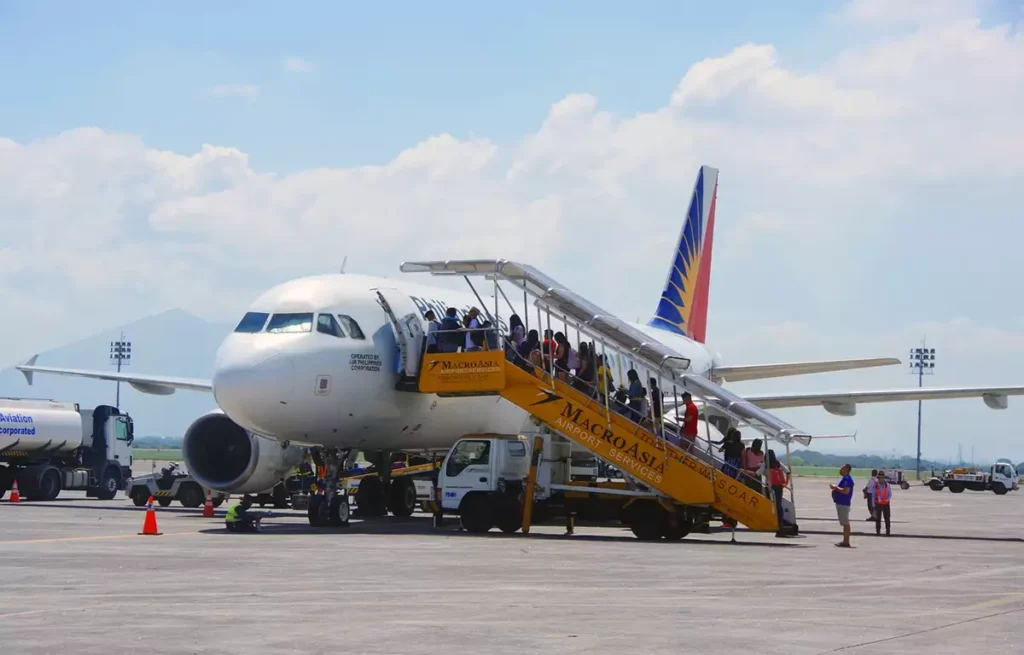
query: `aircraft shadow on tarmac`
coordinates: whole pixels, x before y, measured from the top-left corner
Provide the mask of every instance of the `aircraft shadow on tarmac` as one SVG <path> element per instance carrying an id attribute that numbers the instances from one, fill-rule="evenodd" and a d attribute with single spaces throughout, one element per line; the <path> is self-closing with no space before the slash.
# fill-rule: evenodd
<path id="1" fill-rule="evenodd" d="M 145 513 L 145 507 L 136 507 L 131 505 L 85 504 L 90 502 L 95 503 L 94 499 L 62 499 L 58 501 L 23 501 L 20 506 L 27 508 L 38 509 L 82 509 L 108 511 L 123 511 Z M 158 515 L 166 513 L 179 514 L 198 514 L 202 513 L 202 508 L 168 507 L 160 507 L 154 503 L 154 508 Z M 217 516 L 221 517 L 225 514 L 224 510 L 219 510 Z M 0 507 L 10 505 L 6 502 L 0 502 Z"/>
<path id="2" fill-rule="evenodd" d="M 293 522 L 274 524 L 277 518 L 300 518 L 302 513 L 285 510 L 267 520 L 258 534 L 275 535 L 336 535 L 340 533 L 449 536 L 471 538 L 522 538 L 521 534 L 506 535 L 496 531 L 478 535 L 464 532 L 458 529 L 456 519 L 452 518 L 445 527 L 435 529 L 429 517 L 396 518 L 361 520 L 357 518 L 346 528 L 317 528 Z M 47 509 L 83 509 L 107 511 L 144 513 L 146 508 L 126 505 L 97 504 L 95 500 L 82 498 L 53 501 L 35 501 L 23 503 L 21 507 Z M 701 533 L 694 533 L 686 539 L 686 543 L 714 546 L 735 546 L 779 548 L 802 548 L 810 546 L 786 540 L 770 542 L 742 542 L 746 530 L 737 530 L 739 540 L 735 543 L 699 539 Z M 896 532 L 889 538 L 1014 543 L 1024 542 L 1020 537 L 918 534 Z M 623 527 L 620 535 L 613 535 L 532 533 L 529 537 L 543 539 L 572 539 L 597 542 L 634 538 L 627 528 Z M 202 508 L 157 507 L 157 516 L 168 514 L 197 517 L 201 515 Z M 229 534 L 223 526 L 224 510 L 218 510 L 210 522 L 217 521 L 217 527 L 200 530 L 201 533 L 218 534 Z M 801 535 L 838 535 L 839 531 L 801 529 Z M 801 517 L 800 522 L 835 522 L 835 518 Z M 855 531 L 851 534 L 863 537 L 874 536 L 873 531 Z M 729 533 L 728 529 L 712 528 L 710 534 Z M 893 526 L 909 522 L 892 521 Z M 0 507 L 9 506 L 9 503 L 0 503 Z M 871 526 L 870 522 L 864 521 L 865 527 Z"/>
<path id="3" fill-rule="evenodd" d="M 294 523 L 274 524 L 274 516 L 264 520 L 259 533 L 229 533 L 222 525 L 199 530 L 203 534 L 217 535 L 282 536 L 335 536 L 349 534 L 406 536 L 428 536 L 485 539 L 511 539 L 578 540 L 588 542 L 620 542 L 624 540 L 636 540 L 628 528 L 622 527 L 613 535 L 532 533 L 527 537 L 520 533 L 505 534 L 495 530 L 484 534 L 475 534 L 461 531 L 454 520 L 440 528 L 434 528 L 430 518 L 391 518 L 383 520 L 354 520 L 348 527 L 328 528 L 318 528 Z M 688 545 L 697 545 L 718 547 L 733 546 L 764 548 L 807 548 L 811 546 L 790 541 L 764 542 L 745 542 L 738 539 L 735 543 L 699 539 L 701 534 L 695 533 L 682 541 Z M 650 543 L 668 545 L 674 542 L 658 541 Z M 728 530 L 712 530 L 712 533 L 728 533 Z M 745 531 L 737 531 L 737 536 L 741 540 Z"/>

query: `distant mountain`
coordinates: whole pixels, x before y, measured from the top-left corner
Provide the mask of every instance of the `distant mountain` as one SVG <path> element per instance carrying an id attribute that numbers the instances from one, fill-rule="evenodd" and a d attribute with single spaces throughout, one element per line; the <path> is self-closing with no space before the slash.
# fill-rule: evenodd
<path id="1" fill-rule="evenodd" d="M 855 468 L 893 468 L 916 469 L 916 458 L 904 456 L 899 458 L 885 457 L 871 454 L 851 455 L 822 453 L 817 451 L 806 449 L 797 449 L 792 452 L 792 457 L 794 464 L 798 458 L 802 464 L 813 466 L 832 467 L 836 468 L 848 463 Z M 922 459 L 921 464 L 922 469 L 944 470 L 948 464 Z"/>
<path id="2" fill-rule="evenodd" d="M 109 342 L 118 339 L 122 331 L 132 345 L 132 361 L 127 370 L 139 373 L 204 378 L 211 378 L 216 349 L 234 326 L 209 322 L 179 309 L 174 309 L 113 328 L 76 342 L 40 354 L 37 364 L 74 368 L 112 370 L 109 360 Z M 171 397 L 142 394 L 126 384 L 121 384 L 121 408 L 133 416 L 138 435 L 182 435 L 190 423 L 200 415 L 216 407 L 212 394 L 177 390 Z M 0 397 L 44 398 L 77 403 L 84 407 L 115 403 L 115 383 L 43 374 L 34 375 L 33 386 L 28 386 L 23 375 L 13 367 L 0 371 Z"/>

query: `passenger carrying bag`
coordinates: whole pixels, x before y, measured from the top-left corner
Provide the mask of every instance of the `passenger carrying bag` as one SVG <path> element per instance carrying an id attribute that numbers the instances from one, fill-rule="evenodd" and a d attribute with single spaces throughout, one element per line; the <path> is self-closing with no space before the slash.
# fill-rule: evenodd
<path id="1" fill-rule="evenodd" d="M 459 320 L 453 317 L 445 317 L 441 322 L 442 338 L 444 343 L 458 348 L 464 344 L 464 337 L 460 330 L 462 326 Z"/>

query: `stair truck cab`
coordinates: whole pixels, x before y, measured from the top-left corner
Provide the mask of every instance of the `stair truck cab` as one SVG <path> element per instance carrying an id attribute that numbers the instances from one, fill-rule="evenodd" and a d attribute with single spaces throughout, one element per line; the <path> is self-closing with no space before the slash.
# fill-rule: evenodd
<path id="1" fill-rule="evenodd" d="M 105 500 L 112 499 L 131 477 L 133 432 L 132 419 L 113 406 L 102 405 L 90 410 L 80 409 L 78 404 L 44 400 L 0 398 L 0 498 L 18 481 L 19 492 L 27 500 L 54 500 L 63 489 L 85 491 L 87 496 Z"/>

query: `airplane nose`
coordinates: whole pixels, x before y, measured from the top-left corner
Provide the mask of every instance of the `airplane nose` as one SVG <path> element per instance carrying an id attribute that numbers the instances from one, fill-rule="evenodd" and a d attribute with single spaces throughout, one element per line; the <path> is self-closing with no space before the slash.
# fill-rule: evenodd
<path id="1" fill-rule="evenodd" d="M 234 421 L 251 430 L 268 434 L 275 434 L 275 418 L 280 418 L 285 407 L 291 401 L 294 390 L 295 372 L 291 356 L 278 352 L 252 361 L 221 361 L 212 379 L 214 397 L 219 407 Z"/>

